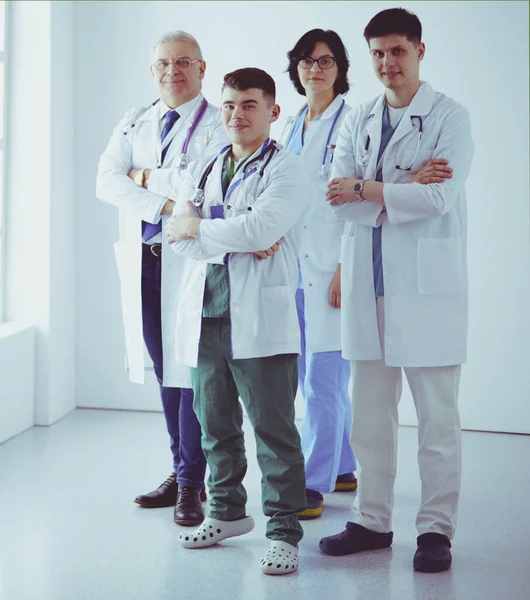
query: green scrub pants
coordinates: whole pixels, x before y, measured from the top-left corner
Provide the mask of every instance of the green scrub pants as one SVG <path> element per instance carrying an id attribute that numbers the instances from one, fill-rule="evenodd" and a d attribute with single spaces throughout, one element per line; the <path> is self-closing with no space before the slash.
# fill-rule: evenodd
<path id="1" fill-rule="evenodd" d="M 197 367 L 191 370 L 194 395 L 194 409 L 202 428 L 202 446 L 210 471 L 208 483 L 210 498 L 210 518 L 229 521 L 244 518 L 247 495 L 242 483 L 247 467 L 242 427 L 243 413 L 238 398 L 240 396 L 254 430 L 257 447 L 257 459 L 262 475 L 262 502 L 264 514 L 269 517 L 266 533 L 267 538 L 286 542 L 296 547 L 303 535 L 303 531 L 298 521 L 297 513 L 305 508 L 305 472 L 300 437 L 294 422 L 294 402 L 297 389 L 297 354 L 287 354 L 251 359 L 232 359 L 231 322 L 229 318 L 203 318 Z"/>

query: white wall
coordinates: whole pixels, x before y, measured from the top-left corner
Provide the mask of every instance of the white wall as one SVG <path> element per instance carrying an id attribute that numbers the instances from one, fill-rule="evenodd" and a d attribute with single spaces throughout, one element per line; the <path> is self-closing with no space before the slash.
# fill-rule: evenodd
<path id="1" fill-rule="evenodd" d="M 48 426 L 75 408 L 74 274 L 73 185 L 73 2 L 9 2 L 9 46 L 10 75 L 7 87 L 9 107 L 9 118 L 6 173 L 7 200 L 6 211 L 6 317 L 8 321 L 29 323 L 36 326 L 35 373 L 27 372 L 25 376 L 35 384 L 34 423 Z M 33 365 L 33 357 L 19 356 L 20 361 Z M 0 392 L 3 397 L 10 392 L 0 380 Z"/>
<path id="2" fill-rule="evenodd" d="M 354 105 L 381 92 L 380 85 L 373 74 L 362 30 L 370 18 L 378 11 L 396 4 L 385 2 L 75 2 L 75 156 L 77 361 L 78 405 L 88 406 L 158 408 L 158 399 L 154 382 L 143 388 L 128 383 L 123 372 L 123 343 L 117 279 L 111 246 L 117 235 L 117 211 L 95 200 L 94 184 L 97 162 L 112 129 L 127 108 L 147 104 L 157 97 L 148 69 L 150 47 L 159 34 L 174 29 L 184 29 L 197 36 L 208 64 L 204 90 L 211 102 L 218 102 L 223 74 L 235 68 L 254 65 L 265 69 L 276 79 L 282 116 L 273 133 L 277 136 L 286 116 L 295 112 L 302 103 L 285 74 L 287 51 L 305 31 L 315 27 L 335 29 L 343 38 L 351 57 L 349 104 Z M 421 77 L 470 108 L 477 151 L 468 185 L 469 211 L 469 252 L 471 307 L 469 362 L 463 373 L 461 400 L 463 426 L 478 429 L 530 432 L 530 357 L 527 344 L 530 334 L 530 269 L 528 147 L 528 5 L 522 2 L 401 2 L 404 7 L 416 12 L 422 21 L 427 49 Z M 401 410 L 402 423 L 413 423 L 415 418 L 410 398 L 406 393 Z"/>
<path id="3" fill-rule="evenodd" d="M 0 396 L 0 443 L 33 426 L 34 422 L 34 386 L 35 336 L 35 328 L 12 324 L 0 324 L 0 379 L 2 392 Z"/>

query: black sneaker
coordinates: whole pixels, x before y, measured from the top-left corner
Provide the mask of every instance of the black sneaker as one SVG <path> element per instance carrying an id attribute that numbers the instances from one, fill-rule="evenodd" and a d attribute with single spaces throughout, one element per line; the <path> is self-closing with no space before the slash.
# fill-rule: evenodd
<path id="1" fill-rule="evenodd" d="M 441 572 L 447 570 L 451 567 L 452 560 L 451 549 L 451 543 L 448 537 L 442 534 L 434 533 L 425 533 L 417 537 L 417 543 L 418 547 L 414 556 L 413 563 L 414 570 L 427 573 L 432 573 Z"/>
<path id="2" fill-rule="evenodd" d="M 324 553 L 335 556 L 347 555 L 369 550 L 381 549 L 389 547 L 392 543 L 393 537 L 393 532 L 383 533 L 374 532 L 356 523 L 347 522 L 345 530 L 339 534 L 327 537 L 321 539 L 319 546 L 321 551 Z"/>
<path id="3" fill-rule="evenodd" d="M 134 502 L 145 508 L 158 508 L 174 506 L 177 500 L 178 492 L 178 485 L 175 474 L 171 474 L 157 489 L 149 493 L 137 497 Z M 204 488 L 200 491 L 200 497 L 202 502 L 206 501 L 206 494 Z"/>

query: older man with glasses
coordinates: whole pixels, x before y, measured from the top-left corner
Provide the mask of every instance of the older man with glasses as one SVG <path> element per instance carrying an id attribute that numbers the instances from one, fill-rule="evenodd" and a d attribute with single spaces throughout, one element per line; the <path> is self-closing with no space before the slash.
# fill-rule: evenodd
<path id="1" fill-rule="evenodd" d="M 155 508 L 175 505 L 174 521 L 181 525 L 198 525 L 204 518 L 201 500 L 205 500 L 204 489 L 205 461 L 201 446 L 201 429 L 192 408 L 193 397 L 189 369 L 175 361 L 175 324 L 181 278 L 187 259 L 168 250 L 167 243 L 161 233 L 165 220 L 172 212 L 188 163 L 211 151 L 216 153 L 227 141 L 221 122 L 219 109 L 209 104 L 200 92 L 206 66 L 197 40 L 185 32 L 177 31 L 161 36 L 153 47 L 150 72 L 159 90 L 159 98 L 150 106 L 129 110 L 115 129 L 99 163 L 97 182 L 97 197 L 116 206 L 120 213 L 120 238 L 115 247 L 121 286 L 128 368 L 131 381 L 142 384 L 144 380 L 144 342 L 150 356 L 158 383 L 173 456 L 173 473 L 155 491 L 138 496 L 134 501 L 142 507 Z"/>

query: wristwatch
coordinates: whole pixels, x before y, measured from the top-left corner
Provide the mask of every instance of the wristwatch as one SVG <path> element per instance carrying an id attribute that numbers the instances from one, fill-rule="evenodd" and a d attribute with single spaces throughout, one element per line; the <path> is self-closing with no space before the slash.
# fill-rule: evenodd
<path id="1" fill-rule="evenodd" d="M 365 199 L 362 197 L 362 193 L 366 180 L 362 180 L 357 182 L 354 186 L 353 191 L 355 196 L 357 200 L 361 201 Z"/>
<path id="2" fill-rule="evenodd" d="M 140 187 L 145 187 L 145 182 L 146 170 L 148 169 L 143 169 L 139 171 L 138 171 L 134 177 L 133 182 Z"/>

